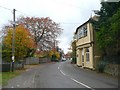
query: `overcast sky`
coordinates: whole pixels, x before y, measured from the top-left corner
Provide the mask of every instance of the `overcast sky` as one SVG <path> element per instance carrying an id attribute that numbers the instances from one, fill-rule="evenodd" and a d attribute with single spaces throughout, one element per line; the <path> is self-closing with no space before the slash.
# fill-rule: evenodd
<path id="1" fill-rule="evenodd" d="M 54 21 L 57 23 L 60 23 L 61 28 L 63 29 L 63 33 L 62 34 L 58 39 L 60 41 L 59 46 L 59 47 L 63 49 L 65 54 L 70 46 L 71 41 L 73 36 L 73 34 L 78 26 L 80 25 L 90 18 L 91 14 L 93 14 L 93 11 L 91 10 L 99 10 L 101 6 L 100 4 L 100 0 L 0 0 L 0 28 L 5 24 L 9 23 L 8 22 L 8 20 L 12 20 L 13 16 L 12 15 L 12 10 L 14 9 L 19 10 L 16 13 L 16 17 L 22 16 L 26 16 L 43 17 L 49 17 Z M 6 8 L 9 8 L 7 9 L 4 9 Z M 1 7 L 6 7 L 4 8 Z"/>

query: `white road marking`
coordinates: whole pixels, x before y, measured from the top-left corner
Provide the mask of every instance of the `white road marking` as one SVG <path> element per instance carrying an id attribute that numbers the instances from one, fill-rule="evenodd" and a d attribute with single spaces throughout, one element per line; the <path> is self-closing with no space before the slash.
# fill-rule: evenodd
<path id="1" fill-rule="evenodd" d="M 64 75 L 66 75 L 61 69 L 60 72 Z"/>
<path id="2" fill-rule="evenodd" d="M 60 67 L 57 68 L 60 69 Z"/>
<path id="3" fill-rule="evenodd" d="M 20 87 L 19 83 L 17 86 L 18 87 Z"/>
<path id="4" fill-rule="evenodd" d="M 70 78 L 70 76 L 64 73 L 60 68 L 61 65 L 59 65 L 59 69 L 62 74 L 69 77 L 70 79 L 79 84 L 83 86 L 92 90 L 96 90 L 91 87 L 83 83 L 78 81 L 73 78 Z"/>
<path id="5" fill-rule="evenodd" d="M 92 90 L 94 90 L 94 89 L 83 83 L 76 80 L 72 78 L 70 79 L 77 83 L 83 86 Z"/>
<path id="6" fill-rule="evenodd" d="M 67 75 L 70 79 L 70 76 L 66 74 L 66 77 Z"/>
<path id="7" fill-rule="evenodd" d="M 15 88 L 13 86 L 10 88 Z"/>

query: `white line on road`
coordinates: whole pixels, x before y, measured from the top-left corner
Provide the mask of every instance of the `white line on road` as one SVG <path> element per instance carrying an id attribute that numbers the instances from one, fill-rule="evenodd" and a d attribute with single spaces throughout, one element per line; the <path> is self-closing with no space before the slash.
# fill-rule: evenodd
<path id="1" fill-rule="evenodd" d="M 94 89 L 83 83 L 76 80 L 72 78 L 70 79 L 77 83 L 82 85 L 83 86 L 87 88 L 90 88 L 91 90 L 95 90 Z"/>
<path id="2" fill-rule="evenodd" d="M 15 88 L 13 86 L 10 88 Z"/>
<path id="3" fill-rule="evenodd" d="M 19 83 L 17 86 L 18 87 L 20 87 Z"/>
<path id="4" fill-rule="evenodd" d="M 61 69 L 60 72 L 64 75 L 66 75 Z"/>
<path id="5" fill-rule="evenodd" d="M 59 70 L 59 67 L 58 68 Z"/>
<path id="6" fill-rule="evenodd" d="M 77 83 L 83 86 L 92 90 L 96 90 L 91 87 L 83 83 L 78 81 L 73 78 L 70 78 L 70 76 L 64 73 L 60 68 L 61 65 L 58 66 L 60 67 L 58 67 L 60 71 L 63 75 L 67 76 L 72 80 Z"/>

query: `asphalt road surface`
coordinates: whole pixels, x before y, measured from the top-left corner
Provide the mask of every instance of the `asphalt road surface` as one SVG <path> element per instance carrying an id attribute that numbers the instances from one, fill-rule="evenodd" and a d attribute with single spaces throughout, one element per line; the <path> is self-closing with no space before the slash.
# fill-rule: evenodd
<path id="1" fill-rule="evenodd" d="M 43 64 L 39 64 L 41 65 L 37 67 L 32 69 L 26 70 L 27 71 L 21 74 L 21 75 L 16 77 L 9 81 L 9 84 L 4 88 L 90 88 L 88 89 L 94 90 L 96 88 L 118 88 L 118 79 L 116 78 L 111 77 L 106 75 L 97 73 L 94 71 L 89 70 L 78 67 L 76 65 L 70 64 L 69 60 L 64 62 L 55 62 Z"/>

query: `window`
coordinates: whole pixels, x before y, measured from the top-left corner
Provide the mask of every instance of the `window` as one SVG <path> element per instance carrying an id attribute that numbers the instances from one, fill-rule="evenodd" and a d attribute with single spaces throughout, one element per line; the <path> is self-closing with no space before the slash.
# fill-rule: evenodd
<path id="1" fill-rule="evenodd" d="M 77 39 L 79 39 L 79 28 L 77 34 Z"/>
<path id="2" fill-rule="evenodd" d="M 86 61 L 89 61 L 89 48 L 86 48 Z"/>
<path id="3" fill-rule="evenodd" d="M 80 30 L 79 37 L 80 39 L 82 36 L 82 30 Z"/>
<path id="4" fill-rule="evenodd" d="M 84 26 L 78 29 L 77 38 L 77 39 L 87 36 L 87 25 Z"/>
<path id="5" fill-rule="evenodd" d="M 79 28 L 78 33 L 78 39 L 82 37 L 83 37 L 83 29 Z"/>
<path id="6" fill-rule="evenodd" d="M 84 31 L 82 27 L 81 32 L 81 37 L 84 37 Z"/>
<path id="7" fill-rule="evenodd" d="M 87 26 L 86 24 L 83 28 L 83 31 L 85 32 L 83 32 L 85 37 L 86 35 L 87 37 Z"/>
<path id="8" fill-rule="evenodd" d="M 82 62 L 84 62 L 84 47 L 82 50 Z"/>

